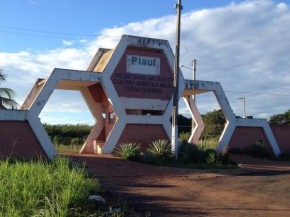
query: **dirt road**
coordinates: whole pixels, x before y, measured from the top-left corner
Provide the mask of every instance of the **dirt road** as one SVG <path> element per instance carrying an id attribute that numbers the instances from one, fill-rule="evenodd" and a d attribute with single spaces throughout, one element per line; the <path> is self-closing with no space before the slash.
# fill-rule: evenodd
<path id="1" fill-rule="evenodd" d="M 234 217 L 243 216 L 290 216 L 290 163 L 285 163 L 234 156 L 233 158 L 242 164 L 242 168 L 237 170 L 215 171 L 183 169 L 160 167 L 122 160 L 111 156 L 98 156 L 88 155 L 84 156 L 74 155 L 70 156 L 77 161 L 86 161 L 90 173 L 101 178 L 103 185 L 111 192 L 126 200 L 127 204 L 135 210 L 148 216 L 167 216 L 171 217 L 188 216 L 229 216 Z"/>

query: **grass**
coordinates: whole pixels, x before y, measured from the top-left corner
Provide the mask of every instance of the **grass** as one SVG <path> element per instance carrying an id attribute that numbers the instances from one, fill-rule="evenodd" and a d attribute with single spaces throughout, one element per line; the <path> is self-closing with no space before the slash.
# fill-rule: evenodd
<path id="1" fill-rule="evenodd" d="M 84 169 L 74 166 L 70 166 L 69 160 L 64 158 L 57 158 L 51 163 L 43 161 L 30 161 L 26 162 L 17 160 L 16 161 L 6 160 L 0 162 L 0 217 L 42 217 L 46 217 L 85 216 L 80 214 L 83 210 L 87 210 L 85 206 L 90 192 L 98 190 L 99 186 L 98 182 L 96 180 L 87 178 Z"/>
<path id="2" fill-rule="evenodd" d="M 79 146 L 75 145 L 55 145 L 56 150 L 60 153 L 68 153 L 66 152 L 73 153 L 78 153 L 81 149 L 82 145 L 77 145 Z"/>
<path id="3" fill-rule="evenodd" d="M 202 147 L 206 148 L 207 149 L 216 149 L 216 148 L 218 144 L 218 138 L 209 138 L 201 140 L 200 140 L 198 144 Z"/>

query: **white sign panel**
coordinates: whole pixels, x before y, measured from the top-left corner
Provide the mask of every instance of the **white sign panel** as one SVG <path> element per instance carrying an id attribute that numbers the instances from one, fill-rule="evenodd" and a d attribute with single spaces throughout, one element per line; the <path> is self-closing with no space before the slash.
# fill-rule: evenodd
<path id="1" fill-rule="evenodd" d="M 160 75 L 160 58 L 154 57 L 143 56 L 135 55 L 127 55 L 127 72 L 141 74 L 156 75 Z"/>

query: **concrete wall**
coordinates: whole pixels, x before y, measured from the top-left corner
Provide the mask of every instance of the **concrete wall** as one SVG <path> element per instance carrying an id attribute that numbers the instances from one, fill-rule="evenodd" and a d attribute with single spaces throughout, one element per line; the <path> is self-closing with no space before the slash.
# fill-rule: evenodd
<path id="1" fill-rule="evenodd" d="M 266 136 L 262 128 L 260 127 L 237 127 L 234 132 L 233 136 L 230 140 L 229 147 L 231 149 L 244 149 L 249 146 L 253 144 L 259 140 L 262 140 L 265 146 L 270 150 L 272 150 L 272 149 Z M 282 153 L 290 152 L 290 126 L 276 125 L 270 125 L 273 134 L 275 138 Z"/>
<path id="2" fill-rule="evenodd" d="M 282 153 L 285 153 L 290 152 L 290 126 L 280 125 L 270 125 L 272 131 L 280 148 Z"/>
<path id="3" fill-rule="evenodd" d="M 45 159 L 45 154 L 40 144 L 30 126 L 27 121 L 0 121 L 0 157 L 16 157 L 33 159 L 35 158 L 44 157 Z"/>
<path id="4" fill-rule="evenodd" d="M 156 140 L 161 139 L 168 140 L 169 142 L 169 139 L 162 125 L 155 125 L 151 124 L 147 125 L 133 124 L 127 124 L 117 144 L 118 145 L 124 143 L 134 143 L 141 144 L 143 149 L 146 149 L 150 143 Z"/>
<path id="5" fill-rule="evenodd" d="M 263 143 L 268 149 L 272 151 L 271 147 L 267 138 L 262 127 L 236 127 L 235 131 L 234 131 L 233 135 L 230 140 L 229 147 L 231 149 L 240 149 L 242 150 L 254 144 L 258 141 L 263 141 Z"/>
<path id="6" fill-rule="evenodd" d="M 33 159 L 34 158 L 45 157 L 44 151 L 32 130 L 27 121 L 0 121 L 0 157 L 17 157 Z M 122 134 L 117 144 L 129 142 L 133 142 L 143 144 L 145 148 L 150 142 L 156 139 L 168 139 L 166 133 L 161 125 L 153 125 L 147 126 L 135 124 L 128 124 Z M 243 149 L 259 140 L 262 140 L 267 148 L 271 151 L 271 147 L 262 128 L 258 127 L 237 127 L 234 132 L 229 144 L 229 148 L 238 148 Z M 290 152 L 290 126 L 272 125 L 270 126 L 277 142 L 282 153 Z"/>

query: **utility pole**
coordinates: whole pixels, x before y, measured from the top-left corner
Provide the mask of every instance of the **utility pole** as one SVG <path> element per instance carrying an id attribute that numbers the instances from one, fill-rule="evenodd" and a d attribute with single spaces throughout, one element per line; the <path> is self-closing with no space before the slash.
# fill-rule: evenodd
<path id="1" fill-rule="evenodd" d="M 195 82 L 196 78 L 196 66 L 197 60 L 195 59 L 194 58 L 192 62 L 193 74 L 193 79 Z M 196 100 L 195 98 L 195 95 L 194 93 L 193 98 L 194 104 Z"/>
<path id="2" fill-rule="evenodd" d="M 246 111 L 246 98 L 244 97 L 240 97 L 242 98 L 237 98 L 243 101 L 244 114 L 244 118 L 247 118 Z"/>
<path id="3" fill-rule="evenodd" d="M 182 9 L 181 0 L 177 0 L 177 4 L 175 6 L 177 12 L 177 16 L 176 39 L 175 56 L 174 67 L 174 71 L 173 92 L 173 98 L 172 119 L 172 142 L 171 140 L 172 146 L 172 151 L 174 155 L 176 160 L 178 160 L 178 150 L 179 146 L 178 137 L 178 112 L 179 92 L 179 65 L 180 45 L 180 36 L 181 16 L 181 11 Z"/>
<path id="4" fill-rule="evenodd" d="M 196 73 L 197 67 L 196 69 L 197 60 L 195 59 L 193 59 L 192 63 L 193 77 L 194 82 L 196 79 Z M 191 127 L 193 132 L 193 128 L 194 129 L 196 124 L 193 118 L 192 119 L 192 125 Z M 194 104 L 196 104 L 196 98 L 195 94 L 193 95 L 192 96 Z"/>

